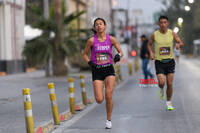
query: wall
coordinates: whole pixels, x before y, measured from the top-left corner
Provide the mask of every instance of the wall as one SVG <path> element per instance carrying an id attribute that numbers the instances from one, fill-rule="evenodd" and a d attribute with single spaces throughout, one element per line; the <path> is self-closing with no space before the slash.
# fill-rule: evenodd
<path id="1" fill-rule="evenodd" d="M 21 70 L 22 67 L 20 62 L 22 62 L 22 57 L 21 55 L 23 47 L 25 43 L 24 34 L 25 14 L 25 0 L 4 0 L 4 2 L 3 3 L 2 0 L 0 2 L 0 62 L 4 62 L 3 63 L 5 65 L 1 65 L 2 63 L 0 63 L 0 67 L 0 71 L 10 71 L 7 73 L 14 73 Z M 16 4 L 13 3 L 15 2 Z"/>

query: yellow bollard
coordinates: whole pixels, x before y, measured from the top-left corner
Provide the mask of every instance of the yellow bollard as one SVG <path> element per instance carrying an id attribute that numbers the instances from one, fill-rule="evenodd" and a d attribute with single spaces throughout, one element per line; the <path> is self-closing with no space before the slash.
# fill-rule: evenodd
<path id="1" fill-rule="evenodd" d="M 118 69 L 119 81 L 123 81 L 120 68 L 120 64 L 118 67 Z"/>
<path id="2" fill-rule="evenodd" d="M 139 71 L 140 67 L 139 63 L 139 59 L 137 57 L 135 60 L 135 72 Z"/>
<path id="3" fill-rule="evenodd" d="M 132 75 L 133 73 L 132 68 L 132 64 L 130 62 L 128 65 L 129 71 L 129 75 Z"/>
<path id="4" fill-rule="evenodd" d="M 48 88 L 50 93 L 49 94 L 50 99 L 51 103 L 52 113 L 54 121 L 55 126 L 56 125 L 60 125 L 60 121 L 59 116 L 58 108 L 56 100 L 56 95 L 55 90 L 54 83 L 48 83 Z"/>
<path id="5" fill-rule="evenodd" d="M 34 133 L 34 121 L 32 111 L 32 104 L 30 94 L 30 89 L 28 88 L 24 88 L 22 91 L 22 93 L 24 97 L 24 108 L 25 114 L 26 128 L 27 133 Z"/>
<path id="6" fill-rule="evenodd" d="M 117 64 L 115 67 L 115 75 L 116 73 L 115 80 L 116 84 L 120 83 L 119 82 L 119 73 L 118 69 L 119 71 L 118 67 L 119 68 Z"/>
<path id="7" fill-rule="evenodd" d="M 74 89 L 74 78 L 69 78 L 68 80 L 69 86 L 68 90 L 69 89 L 70 98 L 69 98 L 70 112 L 74 114 L 75 112 L 75 102 Z"/>
<path id="8" fill-rule="evenodd" d="M 87 97 L 86 93 L 85 84 L 84 75 L 80 75 L 81 85 L 80 83 L 82 90 L 82 100 L 84 105 L 87 105 Z"/>
<path id="9" fill-rule="evenodd" d="M 115 82 L 117 85 L 118 81 L 118 75 L 117 70 L 117 66 L 115 66 Z"/>

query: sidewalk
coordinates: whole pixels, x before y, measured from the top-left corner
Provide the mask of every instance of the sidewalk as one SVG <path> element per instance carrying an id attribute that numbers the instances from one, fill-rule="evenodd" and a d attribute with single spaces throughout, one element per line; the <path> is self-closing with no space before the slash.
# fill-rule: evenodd
<path id="1" fill-rule="evenodd" d="M 68 91 L 68 77 L 75 77 L 75 94 L 77 103 L 81 101 L 81 97 L 80 80 L 79 78 L 80 74 L 84 74 L 86 83 L 87 96 L 92 98 L 93 94 L 91 84 L 91 76 L 90 72 L 79 73 L 69 74 L 68 76 L 60 77 L 45 77 L 44 71 L 37 71 L 33 72 L 7 75 L 7 76 L 0 77 L 0 120 L 0 133 L 26 133 L 24 114 L 23 100 L 22 89 L 25 88 L 31 88 L 31 97 L 33 109 L 33 112 L 35 127 L 42 125 L 52 119 L 51 106 L 49 98 L 49 91 L 47 85 L 50 82 L 54 82 L 56 90 L 57 100 L 58 105 L 59 109 L 59 113 L 64 112 L 69 109 L 68 100 L 69 96 Z"/>
<path id="2" fill-rule="evenodd" d="M 21 90 L 24 88 L 28 88 L 33 89 L 32 92 L 38 91 L 39 88 L 35 87 L 42 84 L 44 84 L 46 86 L 48 82 L 66 81 L 67 83 L 67 79 L 70 77 L 73 77 L 77 79 L 79 78 L 80 74 L 86 75 L 85 76 L 86 78 L 90 78 L 91 76 L 90 72 L 88 71 L 82 73 L 80 72 L 75 73 L 71 73 L 67 76 L 57 77 L 45 77 L 45 72 L 42 70 L 38 70 L 34 72 L 32 72 L 22 73 L 6 75 L 7 76 L 0 76 L 0 91 L 1 91 L 0 95 L 0 99 L 7 99 L 20 96 L 22 95 L 20 90 Z"/>

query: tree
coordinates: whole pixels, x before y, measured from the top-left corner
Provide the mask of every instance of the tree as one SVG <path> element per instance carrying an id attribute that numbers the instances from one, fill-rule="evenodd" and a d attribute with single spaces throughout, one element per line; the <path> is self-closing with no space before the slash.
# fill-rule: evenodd
<path id="1" fill-rule="evenodd" d="M 200 37 L 200 22 L 199 24 L 200 20 L 200 14 L 199 16 L 200 12 L 200 2 L 196 2 L 199 4 L 196 4 L 195 8 L 196 6 L 194 13 L 194 24 L 193 22 L 195 34 L 195 39 L 199 39 Z"/>
<path id="2" fill-rule="evenodd" d="M 51 68 L 52 65 L 51 58 L 49 57 L 47 57 L 47 59 L 45 67 L 45 75 L 48 76 L 46 77 L 51 76 L 51 73 L 52 69 L 51 71 L 52 67 Z M 47 19 L 49 19 L 49 0 L 43 0 L 43 7 L 44 17 Z"/>
<path id="3" fill-rule="evenodd" d="M 42 30 L 43 32 L 41 36 L 27 42 L 25 46 L 23 51 L 23 55 L 26 56 L 27 59 L 29 63 L 34 65 L 47 63 L 48 59 L 52 57 L 53 63 L 53 75 L 66 75 L 67 73 L 67 68 L 65 64 L 64 63 L 66 55 L 72 54 L 77 50 L 78 46 L 77 40 L 72 35 L 70 32 L 71 27 L 68 27 L 69 24 L 83 14 L 86 11 L 82 11 L 78 13 L 73 13 L 67 16 L 65 16 L 65 11 L 66 13 L 64 1 L 60 0 L 56 0 L 51 4 L 50 11 L 49 15 L 50 13 L 49 19 L 46 19 L 43 14 L 41 10 L 41 9 L 36 6 L 32 6 L 31 9 L 32 9 L 32 13 L 36 16 L 38 16 L 34 18 L 38 20 L 31 24 L 34 28 L 38 28 Z"/>
<path id="4" fill-rule="evenodd" d="M 56 34 L 55 37 L 55 41 L 53 49 L 54 53 L 53 51 L 53 74 L 56 75 L 60 75 L 65 74 L 67 73 L 67 69 L 64 63 L 65 57 L 66 56 L 62 53 L 61 48 L 61 46 L 64 42 L 63 32 L 62 27 L 63 27 L 62 14 L 62 1 L 60 0 L 54 0 L 55 10 L 54 9 L 55 18 L 54 16 L 55 20 L 55 25 L 56 23 L 57 27 L 55 34 Z"/>

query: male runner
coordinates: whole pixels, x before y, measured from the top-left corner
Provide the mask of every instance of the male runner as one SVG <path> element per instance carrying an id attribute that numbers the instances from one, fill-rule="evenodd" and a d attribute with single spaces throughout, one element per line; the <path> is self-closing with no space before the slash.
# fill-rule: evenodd
<path id="1" fill-rule="evenodd" d="M 166 104 L 167 106 L 167 110 L 174 110 L 174 107 L 172 106 L 171 99 L 173 91 L 173 87 L 172 87 L 175 69 L 175 65 L 173 49 L 173 44 L 174 40 L 176 43 L 175 45 L 176 49 L 179 49 L 184 46 L 183 42 L 180 39 L 176 33 L 169 29 L 168 28 L 169 25 L 168 18 L 167 16 L 160 16 L 159 19 L 158 24 L 160 28 L 156 31 L 153 34 L 150 39 L 148 43 L 148 48 L 150 53 L 150 57 L 153 61 L 155 58 L 155 66 L 158 82 L 159 80 L 160 94 L 160 98 L 164 99 L 164 91 L 163 89 L 166 81 L 167 85 L 167 91 L 166 89 L 167 100 Z M 151 48 L 153 42 L 155 45 L 155 53 L 154 53 Z"/>

